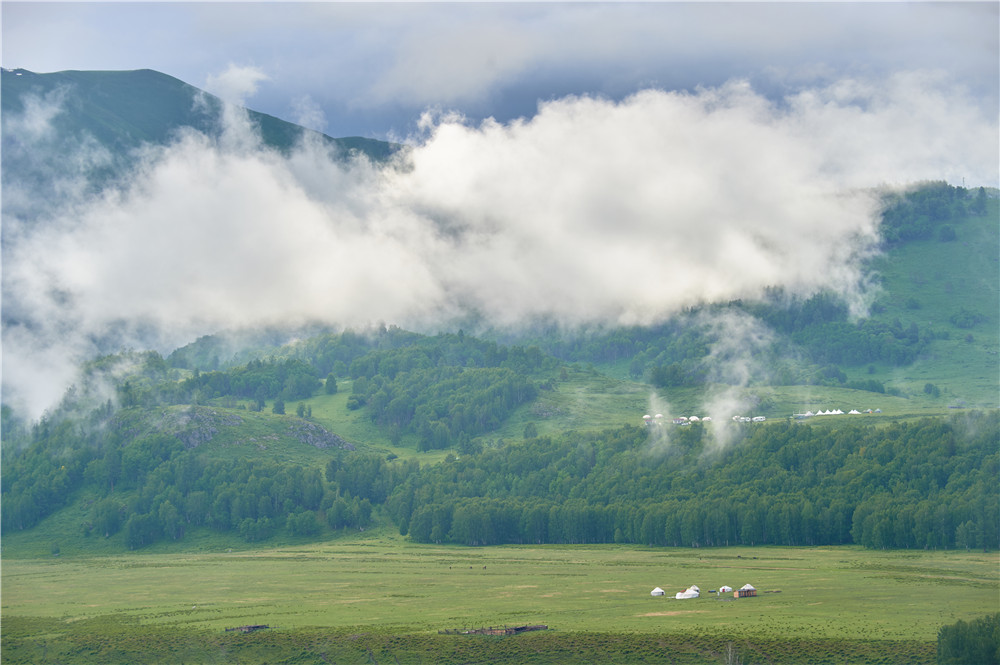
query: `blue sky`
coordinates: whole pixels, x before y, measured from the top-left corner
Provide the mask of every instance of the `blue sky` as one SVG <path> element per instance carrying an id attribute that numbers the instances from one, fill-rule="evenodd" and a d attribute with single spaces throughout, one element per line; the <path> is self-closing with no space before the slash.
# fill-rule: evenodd
<path id="1" fill-rule="evenodd" d="M 846 76 L 881 76 L 898 70 L 943 70 L 949 79 L 961 83 L 986 107 L 995 110 L 998 102 L 998 3 L 956 3 L 721 3 L 255 3 L 3 2 L 3 67 L 45 72 L 69 69 L 156 69 L 200 87 L 219 87 L 224 71 L 249 77 L 257 87 L 246 89 L 243 100 L 250 107 L 288 119 L 305 121 L 334 136 L 356 135 L 400 139 L 412 133 L 423 110 L 458 111 L 474 122 L 490 116 L 502 121 L 535 115 L 538 102 L 580 93 L 618 99 L 646 88 L 687 91 L 741 77 L 775 99 L 798 87 L 822 85 Z"/>

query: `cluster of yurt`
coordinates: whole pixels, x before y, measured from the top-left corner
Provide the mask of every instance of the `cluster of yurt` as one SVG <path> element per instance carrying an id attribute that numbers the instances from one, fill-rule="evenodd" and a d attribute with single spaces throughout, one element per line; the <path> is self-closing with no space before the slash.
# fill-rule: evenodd
<path id="1" fill-rule="evenodd" d="M 804 413 L 799 413 L 793 414 L 793 418 L 797 419 L 801 419 L 819 416 L 842 415 L 846 414 L 840 409 L 835 409 L 833 410 L 817 410 L 815 413 L 811 411 L 807 411 Z M 881 413 L 881 409 L 870 409 L 870 408 L 862 412 L 867 414 L 876 414 Z M 851 409 L 846 415 L 861 415 L 863 413 L 856 409 Z"/>
<path id="2" fill-rule="evenodd" d="M 725 585 L 721 586 L 718 590 L 718 594 L 725 594 L 732 593 L 734 598 L 756 597 L 757 593 L 757 589 L 748 583 L 739 589 L 734 591 L 732 587 Z M 700 589 L 697 585 L 693 585 L 685 589 L 676 593 L 674 597 L 679 600 L 700 598 Z M 655 587 L 650 593 L 651 596 L 658 597 L 666 596 L 666 592 L 660 587 Z"/>
<path id="3" fill-rule="evenodd" d="M 703 417 L 693 416 L 689 417 L 685 416 L 679 416 L 671 419 L 672 424 L 677 425 L 688 425 L 692 423 L 705 422 L 711 422 L 712 418 L 708 416 Z M 663 414 L 659 414 L 651 415 L 647 414 L 643 416 L 644 423 L 648 426 L 656 426 L 660 425 L 664 422 L 664 418 Z"/>

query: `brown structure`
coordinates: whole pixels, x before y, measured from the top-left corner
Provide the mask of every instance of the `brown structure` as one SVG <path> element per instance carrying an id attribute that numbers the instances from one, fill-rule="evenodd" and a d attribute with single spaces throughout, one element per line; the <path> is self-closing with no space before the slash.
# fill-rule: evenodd
<path id="1" fill-rule="evenodd" d="M 756 589 L 740 589 L 733 592 L 733 597 L 737 598 L 756 597 L 757 593 Z"/>
<path id="2" fill-rule="evenodd" d="M 234 631 L 238 631 L 244 633 L 250 633 L 259 630 L 268 629 L 271 627 L 268 625 L 245 625 L 243 626 L 227 628 L 224 630 L 227 632 Z"/>
<path id="3" fill-rule="evenodd" d="M 449 630 L 439 631 L 439 634 L 485 635 L 491 635 L 506 636 L 519 634 L 525 632 L 543 630 L 547 630 L 548 625 L 523 625 L 525 626 L 507 627 L 492 627 L 475 629 L 459 630 Z"/>

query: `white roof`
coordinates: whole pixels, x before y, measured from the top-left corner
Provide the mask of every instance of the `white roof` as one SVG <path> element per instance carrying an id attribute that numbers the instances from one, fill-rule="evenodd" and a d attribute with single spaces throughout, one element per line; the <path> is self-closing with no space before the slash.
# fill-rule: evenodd
<path id="1" fill-rule="evenodd" d="M 663 589 L 659 587 L 655 587 L 651 592 L 651 595 L 656 596 L 660 596 L 665 595 L 665 593 Z"/>
<path id="2" fill-rule="evenodd" d="M 719 591 L 722 592 L 731 592 L 733 591 L 732 587 L 728 586 L 729 585 L 725 585 L 721 587 L 720 587 Z"/>
<path id="3" fill-rule="evenodd" d="M 677 592 L 675 596 L 676 599 L 688 599 L 700 597 L 700 593 L 691 589 L 688 589 L 682 592 Z"/>
<path id="4" fill-rule="evenodd" d="M 754 589 L 756 588 L 749 584 L 745 584 L 742 588 L 741 586 L 741 590 L 756 590 Z"/>

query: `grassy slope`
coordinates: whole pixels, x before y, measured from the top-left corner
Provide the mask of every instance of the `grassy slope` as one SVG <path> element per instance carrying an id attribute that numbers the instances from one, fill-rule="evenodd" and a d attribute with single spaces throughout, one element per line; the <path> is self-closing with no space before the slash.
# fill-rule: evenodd
<path id="1" fill-rule="evenodd" d="M 520 636 L 503 649 L 522 648 L 534 640 L 541 653 L 512 662 L 574 662 L 573 654 L 557 655 L 565 648 L 579 648 L 587 639 L 594 660 L 604 662 L 669 662 L 687 641 L 694 656 L 680 662 L 722 662 L 709 658 L 731 640 L 757 661 L 780 663 L 861 662 L 933 662 L 937 627 L 995 610 L 1000 562 L 996 553 L 867 551 L 856 548 L 735 548 L 704 550 L 610 546 L 466 548 L 416 545 L 397 537 L 364 536 L 304 546 L 241 552 L 170 553 L 35 560 L 6 559 L 3 582 L 4 658 L 10 662 L 36 662 L 43 641 L 66 662 L 86 662 L 95 651 L 151 633 L 172 643 L 146 655 L 151 661 L 180 662 L 176 650 L 205 642 L 210 653 L 199 662 L 225 662 L 210 650 L 238 644 L 218 642 L 226 627 L 258 622 L 280 627 L 275 633 L 240 642 L 279 649 L 244 652 L 241 662 L 280 662 L 276 655 L 298 653 L 285 643 L 307 635 L 375 635 L 375 649 L 390 662 L 484 662 L 497 640 L 437 636 L 437 630 L 496 625 L 548 624 L 548 636 Z M 749 581 L 761 591 L 759 598 L 725 602 L 706 592 L 723 584 L 738 587 Z M 697 583 L 705 595 L 690 602 L 649 596 L 656 585 L 671 593 Z M 465 640 L 471 653 L 451 658 L 456 640 Z M 361 653 L 341 653 L 339 662 L 366 662 Z M 657 652 L 650 638 L 667 641 L 669 653 Z M 91 650 L 73 651 L 92 639 Z"/>
<path id="2" fill-rule="evenodd" d="M 141 412 L 132 411 L 130 425 L 139 435 L 161 431 L 179 436 L 183 442 L 186 433 L 199 432 L 211 439 L 197 445 L 198 452 L 212 459 L 235 459 L 247 457 L 270 462 L 296 464 L 304 466 L 323 466 L 339 449 L 335 447 L 318 447 L 304 440 L 300 432 L 311 423 L 292 415 L 276 415 L 267 410 L 257 413 L 241 409 L 214 406 L 194 407 L 181 405 L 148 409 Z M 191 423 L 188 415 L 192 412 L 197 413 L 198 422 Z"/>
<path id="3" fill-rule="evenodd" d="M 991 200 L 987 216 L 967 218 L 955 226 L 958 238 L 954 242 L 924 241 L 910 243 L 893 250 L 890 256 L 877 262 L 875 267 L 882 276 L 886 296 L 880 300 L 887 309 L 874 317 L 889 323 L 898 317 L 904 328 L 915 322 L 921 328 L 929 327 L 937 333 L 946 332 L 950 339 L 933 341 L 926 353 L 911 366 L 902 368 L 876 367 L 876 373 L 870 376 L 864 367 L 851 372 L 852 378 L 875 378 L 919 398 L 926 383 L 933 383 L 942 390 L 936 403 L 994 408 L 998 407 L 998 385 L 1000 377 L 1000 225 L 996 200 Z M 947 320 L 962 307 L 983 315 L 983 321 L 970 329 L 957 328 Z"/>

